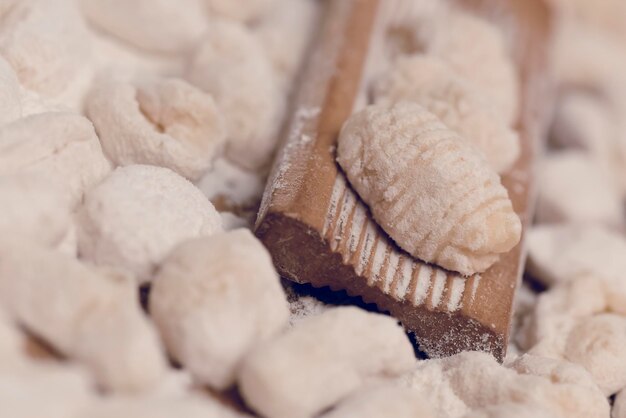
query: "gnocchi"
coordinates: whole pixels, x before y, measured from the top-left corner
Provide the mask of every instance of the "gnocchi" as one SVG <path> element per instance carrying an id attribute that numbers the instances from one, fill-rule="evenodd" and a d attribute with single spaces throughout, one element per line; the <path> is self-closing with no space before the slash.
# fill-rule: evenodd
<path id="1" fill-rule="evenodd" d="M 261 21 L 254 25 L 253 30 L 270 59 L 278 79 L 281 90 L 286 92 L 290 91 L 311 40 L 315 24 L 319 21 L 320 7 L 314 0 L 278 0 Z"/>
<path id="2" fill-rule="evenodd" d="M 349 418 L 353 417 L 368 418 L 385 418 L 390 416 L 400 418 L 435 418 L 436 416 L 431 408 L 427 399 L 417 395 L 407 388 L 403 388 L 397 385 L 383 385 L 376 387 L 368 388 L 360 391 L 348 397 L 328 413 L 321 415 L 321 418 Z"/>
<path id="3" fill-rule="evenodd" d="M 213 96 L 219 108 L 225 116 L 228 139 L 226 154 L 229 159 L 247 169 L 254 170 L 261 168 L 268 163 L 277 142 L 277 135 L 284 104 L 284 99 L 279 93 L 278 81 L 268 57 L 264 53 L 261 45 L 249 29 L 239 23 L 216 20 L 194 53 L 189 63 L 186 74 L 187 79 Z"/>
<path id="4" fill-rule="evenodd" d="M 236 21 L 247 22 L 252 21 L 260 17 L 274 6 L 279 0 L 205 0 L 212 14 Z"/>
<path id="5" fill-rule="evenodd" d="M 356 390 L 368 381 L 378 378 L 394 378 L 410 370 L 415 361 L 411 344 L 394 319 L 381 315 L 365 312 L 355 307 L 342 307 L 329 310 L 319 315 L 302 320 L 287 332 L 253 350 L 245 360 L 238 376 L 239 387 L 248 405 L 262 415 L 274 418 L 301 418 L 314 416 Z"/>
<path id="6" fill-rule="evenodd" d="M 150 389 L 165 371 L 165 359 L 155 331 L 141 311 L 133 281 L 126 275 L 117 271 L 96 269 L 67 256 L 28 243 L 8 242 L 1 243 L 0 274 L 0 304 L 10 317 L 63 353 L 78 360 L 88 367 L 103 388 L 121 392 L 135 392 Z"/>
<path id="7" fill-rule="evenodd" d="M 236 374 L 245 356 L 253 347 L 270 339 L 286 326 L 289 315 L 286 300 L 269 255 L 263 246 L 248 230 L 242 229 L 188 241 L 175 248 L 162 264 L 154 280 L 149 302 L 150 311 L 170 353 L 182 364 L 189 369 L 197 381 L 219 389 L 225 389 L 234 383 Z"/>
<path id="8" fill-rule="evenodd" d="M 623 256 L 626 252 L 626 242 L 622 236 L 598 226 L 588 225 L 565 224 L 561 225 L 540 226 L 530 229 L 528 236 L 528 271 L 539 281 L 548 285 L 570 281 L 583 276 L 588 276 L 597 281 L 604 287 L 608 309 L 617 313 L 626 314 L 626 287 L 622 279 L 623 273 L 626 269 L 625 260 Z"/>
<path id="9" fill-rule="evenodd" d="M 485 20 L 478 18 L 466 13 L 453 12 L 446 14 L 444 22 L 430 26 L 431 30 L 426 30 L 421 41 L 425 47 L 425 52 L 439 57 L 449 64 L 459 74 L 475 85 L 490 98 L 501 116 L 508 123 L 513 123 L 518 116 L 519 110 L 519 89 L 518 78 L 514 64 L 508 53 L 505 39 L 502 33 L 494 26 Z"/>
<path id="10" fill-rule="evenodd" d="M 449 128 L 474 145 L 484 155 L 491 166 L 496 172 L 501 173 L 508 170 L 518 158 L 520 151 L 518 134 L 502 122 L 497 110 L 490 101 L 482 97 L 481 93 L 456 75 L 445 62 L 435 57 L 424 55 L 412 55 L 398 58 L 393 64 L 392 68 L 375 83 L 373 89 L 375 103 L 393 103 L 404 100 L 413 101 L 435 115 Z"/>
<path id="11" fill-rule="evenodd" d="M 71 215 L 72 211 L 71 203 L 67 196 L 66 189 L 52 180 L 38 176 L 28 175 L 15 175 L 11 176 L 0 176 L 0 237 L 15 236 L 41 245 L 53 247 L 60 244 L 66 235 L 68 235 L 72 225 Z"/>
<path id="12" fill-rule="evenodd" d="M 121 0 L 79 0 L 82 11 L 93 25 L 134 46 L 153 52 L 175 54 L 188 49 L 195 40 L 199 38 L 209 25 L 206 7 L 203 0 L 180 0 L 173 2 L 166 0 L 135 0 L 131 1 Z"/>
<path id="13" fill-rule="evenodd" d="M 83 193 L 107 175 L 111 169 L 110 164 L 103 154 L 98 138 L 90 121 L 80 115 L 68 112 L 47 112 L 22 118 L 0 128 L 0 175 L 26 174 L 47 177 L 65 184 L 72 202 L 77 203 L 82 197 Z"/>
<path id="14" fill-rule="evenodd" d="M 406 384 L 417 393 L 429 399 L 438 399 L 440 417 L 460 417 L 470 412 L 499 405 L 508 405 L 514 402 L 541 408 L 553 416 L 566 417 L 606 417 L 609 413 L 609 404 L 597 386 L 588 383 L 589 377 L 588 373 L 578 366 L 559 360 L 544 359 L 533 356 L 525 356 L 510 368 L 499 365 L 489 354 L 478 352 L 464 352 L 451 357 L 420 362 L 413 372 L 407 376 Z"/>
<path id="15" fill-rule="evenodd" d="M 417 104 L 405 101 L 392 105 L 372 105 L 351 116 L 344 125 L 338 141 L 337 160 L 361 198 L 369 205 L 374 217 L 385 231 L 407 252 L 427 262 L 433 262 L 445 268 L 468 275 L 485 270 L 498 260 L 499 254 L 510 250 L 520 241 L 521 223 L 497 174 L 493 172 L 480 154 L 466 142 L 447 128 L 438 118 Z"/>
<path id="16" fill-rule="evenodd" d="M 11 66 L 23 86 L 47 97 L 56 97 L 68 90 L 77 79 L 90 61 L 90 37 L 81 15 L 71 2 L 64 0 L 4 0 L 0 6 L 0 18 L 3 22 L 0 26 L 0 54 Z"/>
<path id="17" fill-rule="evenodd" d="M 196 180 L 211 167 L 214 157 L 221 152 L 226 136 L 224 121 L 211 96 L 179 79 L 172 78 L 150 80 L 134 84 L 114 81 L 103 82 L 91 92 L 87 99 L 86 108 L 87 114 L 93 122 L 101 140 L 103 150 L 112 162 L 118 165 L 141 164 L 149 164 L 169 168 L 190 180 Z"/>
<path id="18" fill-rule="evenodd" d="M 567 335 L 563 354 L 564 358 L 583 367 L 589 371 L 595 381 L 607 397 L 626 388 L 626 359 L 623 355 L 623 348 L 626 343 L 626 319 L 620 316 L 611 314 L 602 314 L 580 319 Z"/>
<path id="19" fill-rule="evenodd" d="M 539 223 L 552 223 L 565 222 L 603 224 L 614 227 L 619 227 L 623 225 L 623 211 L 618 187 L 604 168 L 602 163 L 591 158 L 582 152 L 572 151 L 564 151 L 546 156 L 540 167 L 541 182 L 539 189 L 536 218 Z"/>
<path id="20" fill-rule="evenodd" d="M 118 168 L 101 183 L 86 194 L 83 202 L 78 209 L 76 215 L 79 256 L 98 265 L 109 265 L 124 268 L 134 273 L 140 282 L 150 281 L 157 266 L 177 244 L 187 239 L 217 232 L 222 229 L 220 216 L 211 203 L 192 184 L 169 169 L 142 165 L 131 165 Z"/>

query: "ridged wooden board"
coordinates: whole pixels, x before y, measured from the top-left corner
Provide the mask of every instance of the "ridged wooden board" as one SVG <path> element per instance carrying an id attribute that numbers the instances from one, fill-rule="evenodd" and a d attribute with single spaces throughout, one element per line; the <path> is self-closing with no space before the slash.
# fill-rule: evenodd
<path id="1" fill-rule="evenodd" d="M 368 53 L 384 32 L 384 14 L 378 0 L 336 0 L 326 2 L 326 17 L 303 74 L 301 85 L 282 147 L 277 156 L 263 199 L 257 221 L 257 234 L 268 248 L 281 275 L 296 282 L 347 290 L 349 294 L 361 297 L 398 318 L 408 330 L 414 333 L 421 349 L 431 357 L 444 356 L 467 350 L 489 351 L 502 360 L 505 354 L 512 314 L 514 294 L 522 273 L 525 256 L 523 241 L 484 273 L 467 278 L 417 260 L 397 247 L 374 221 L 367 207 L 350 187 L 335 161 L 336 139 L 343 123 L 357 105 L 362 89 Z M 540 0 L 512 0 L 508 2 L 493 0 L 462 2 L 462 6 L 505 25 L 508 32 L 513 34 L 514 53 L 521 79 L 522 93 L 521 110 L 517 127 L 521 136 L 522 152 L 517 164 L 502 178 L 516 210 L 526 227 L 531 219 L 534 193 L 532 169 L 540 138 L 544 135 L 551 102 L 545 71 L 549 16 L 547 7 Z"/>

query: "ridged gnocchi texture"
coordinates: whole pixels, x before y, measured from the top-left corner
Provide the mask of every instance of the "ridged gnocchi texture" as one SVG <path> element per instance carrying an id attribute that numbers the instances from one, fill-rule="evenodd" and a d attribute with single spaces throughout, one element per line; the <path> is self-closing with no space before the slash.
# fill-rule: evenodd
<path id="1" fill-rule="evenodd" d="M 284 104 L 284 98 L 280 93 L 278 82 L 271 64 L 260 43 L 246 27 L 235 22 L 215 21 L 192 56 L 185 77 L 191 82 L 212 95 L 218 106 L 225 116 L 228 139 L 226 154 L 230 160 L 247 169 L 258 169 L 268 163 L 277 141 L 277 135 Z"/>
<path id="2" fill-rule="evenodd" d="M 111 80 L 100 84 L 87 96 L 86 109 L 88 117 L 93 121 L 104 151 L 110 160 L 116 165 L 147 164 L 166 167 L 191 180 L 196 180 L 211 167 L 213 160 L 222 150 L 226 137 L 225 125 L 222 114 L 217 108 L 212 97 L 208 94 L 182 80 L 174 78 L 165 78 L 133 83 L 118 82 Z"/>
<path id="3" fill-rule="evenodd" d="M 404 100 L 412 101 L 419 104 L 439 118 L 446 125 L 474 145 L 482 152 L 491 166 L 496 172 L 501 173 L 510 168 L 519 156 L 520 150 L 518 134 L 508 127 L 491 101 L 472 85 L 456 75 L 452 69 L 443 61 L 435 57 L 426 55 L 401 56 L 394 62 L 390 70 L 376 81 L 373 87 L 374 103 L 393 103 Z"/>
<path id="4" fill-rule="evenodd" d="M 397 244 L 415 257 L 467 275 L 483 271 L 497 261 L 499 254 L 510 250 L 520 241 L 521 223 L 498 176 L 474 148 L 444 125 L 438 118 L 417 104 L 405 102 L 390 105 L 373 105 L 351 116 L 344 125 L 338 141 L 337 158 L 351 184 L 360 196 L 369 206 L 375 219 Z"/>

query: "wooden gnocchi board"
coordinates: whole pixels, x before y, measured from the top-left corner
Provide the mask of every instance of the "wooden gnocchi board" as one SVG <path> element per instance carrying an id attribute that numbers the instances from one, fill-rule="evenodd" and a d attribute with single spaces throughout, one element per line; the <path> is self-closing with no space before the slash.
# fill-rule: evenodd
<path id="1" fill-rule="evenodd" d="M 385 0 L 336 0 L 326 2 L 325 18 L 302 75 L 300 88 L 295 100 L 290 119 L 267 185 L 257 220 L 256 233 L 269 250 L 280 275 L 294 281 L 337 290 L 341 289 L 375 304 L 400 320 L 406 329 L 415 335 L 421 350 L 431 357 L 447 356 L 465 350 L 489 351 L 502 361 L 505 356 L 513 310 L 514 295 L 522 274 L 525 258 L 524 239 L 485 273 L 467 278 L 415 259 L 396 246 L 374 221 L 367 207 L 351 188 L 335 160 L 335 144 L 342 125 L 359 99 L 370 46 L 385 32 L 380 10 Z M 503 176 L 503 182 L 525 227 L 529 225 L 532 215 L 534 192 L 533 162 L 546 131 L 551 101 L 550 86 L 545 76 L 549 22 L 549 10 L 541 0 L 471 0 L 457 4 L 500 24 L 513 39 L 513 53 L 521 79 L 521 109 L 517 125 L 523 152 L 514 167 Z"/>

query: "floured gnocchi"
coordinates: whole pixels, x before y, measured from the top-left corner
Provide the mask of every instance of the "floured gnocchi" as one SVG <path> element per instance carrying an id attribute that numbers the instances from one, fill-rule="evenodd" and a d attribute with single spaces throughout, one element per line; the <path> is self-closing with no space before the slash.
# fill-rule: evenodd
<path id="1" fill-rule="evenodd" d="M 74 83 L 90 59 L 90 38 L 81 15 L 71 1 L 63 0 L 3 0 L 0 6 L 0 55 L 11 65 L 22 85 L 47 97 L 59 96 Z"/>
<path id="2" fill-rule="evenodd" d="M 80 115 L 68 112 L 46 112 L 19 119 L 0 128 L 0 175 L 17 174 L 25 174 L 49 177 L 66 185 L 73 204 L 79 201 L 85 191 L 94 185 L 110 172 L 111 168 L 109 161 L 104 157 L 99 140 L 90 121 Z"/>
<path id="3" fill-rule="evenodd" d="M 361 198 L 369 205 L 374 217 L 385 231 L 405 250 L 416 257 L 466 275 L 484 271 L 498 259 L 499 254 L 510 250 L 520 241 L 521 221 L 513 210 L 507 191 L 500 183 L 500 179 L 479 153 L 463 139 L 451 131 L 435 116 L 416 104 L 408 102 L 400 102 L 393 105 L 372 105 L 351 116 L 342 129 L 338 144 L 337 159 Z"/>
<path id="4" fill-rule="evenodd" d="M 375 83 L 373 89 L 375 103 L 393 103 L 404 100 L 413 101 L 438 117 L 444 124 L 474 145 L 482 153 L 495 171 L 501 173 L 509 169 L 519 156 L 520 148 L 518 135 L 503 122 L 497 110 L 489 100 L 482 96 L 481 92 L 455 74 L 445 62 L 433 56 L 421 55 L 399 57 L 393 64 L 392 68 Z"/>
<path id="5" fill-rule="evenodd" d="M 174 2 L 166 0 L 135 0 L 131 1 L 121 0 L 78 0 L 82 11 L 93 25 L 134 46 L 151 51 L 171 54 L 186 50 L 199 38 L 209 25 L 205 0 L 179 0 Z"/>
<path id="6" fill-rule="evenodd" d="M 78 241 L 79 254 L 83 258 L 99 265 L 112 266 L 124 268 L 134 273 L 140 282 L 149 281 L 160 262 L 174 247 L 185 239 L 212 234 L 221 230 L 221 219 L 211 203 L 189 182 L 169 169 L 144 165 L 131 165 L 118 168 L 100 184 L 89 191 L 77 211 Z M 153 208 L 146 212 L 145 207 Z"/>
<path id="7" fill-rule="evenodd" d="M 117 165 L 148 164 L 169 168 L 190 180 L 196 180 L 210 168 L 214 159 L 222 150 L 226 137 L 223 115 L 217 108 L 211 96 L 182 80 L 173 78 L 149 80 L 134 84 L 114 81 L 103 82 L 94 89 L 87 98 L 86 111 L 94 124 L 104 151 L 111 161 Z"/>
<path id="8" fill-rule="evenodd" d="M 188 80 L 212 95 L 225 117 L 228 137 L 227 152 L 228 158 L 247 169 L 258 169 L 268 163 L 277 142 L 276 136 L 279 128 L 279 118 L 285 101 L 279 93 L 278 82 L 268 58 L 263 52 L 261 44 L 246 27 L 234 22 L 216 21 L 212 26 L 191 58 L 186 74 Z"/>

